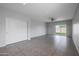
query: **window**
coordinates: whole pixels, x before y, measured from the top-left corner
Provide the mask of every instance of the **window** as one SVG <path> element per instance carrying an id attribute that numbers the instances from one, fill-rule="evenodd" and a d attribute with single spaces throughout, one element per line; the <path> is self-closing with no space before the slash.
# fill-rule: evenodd
<path id="1" fill-rule="evenodd" d="M 56 25 L 56 35 L 66 35 L 66 24 L 62 24 L 60 25 Z"/>

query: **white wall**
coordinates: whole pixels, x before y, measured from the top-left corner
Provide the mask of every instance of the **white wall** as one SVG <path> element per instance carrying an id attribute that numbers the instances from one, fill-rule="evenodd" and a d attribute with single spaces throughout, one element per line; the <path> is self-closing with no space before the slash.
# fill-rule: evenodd
<path id="1" fill-rule="evenodd" d="M 46 26 L 44 22 L 34 21 L 35 20 L 31 21 L 31 37 L 33 38 L 34 37 L 41 36 L 46 34 Z"/>
<path id="2" fill-rule="evenodd" d="M 73 27 L 73 40 L 78 51 L 79 53 L 79 5 L 77 11 L 73 20 L 73 25 L 72 23 Z"/>
<path id="3" fill-rule="evenodd" d="M 55 23 L 51 22 L 47 23 L 46 24 L 47 32 L 46 30 L 47 34 L 54 35 L 55 35 Z"/>
<path id="4" fill-rule="evenodd" d="M 46 30 L 45 23 L 43 22 L 33 21 L 35 20 L 31 21 L 30 20 L 30 19 L 25 16 L 24 15 L 14 11 L 6 9 L 3 8 L 1 12 L 3 13 L 3 16 L 0 12 L 0 47 L 4 46 L 5 45 L 15 43 L 21 41 L 29 39 L 28 40 L 31 38 L 39 36 L 44 35 L 46 34 Z"/>

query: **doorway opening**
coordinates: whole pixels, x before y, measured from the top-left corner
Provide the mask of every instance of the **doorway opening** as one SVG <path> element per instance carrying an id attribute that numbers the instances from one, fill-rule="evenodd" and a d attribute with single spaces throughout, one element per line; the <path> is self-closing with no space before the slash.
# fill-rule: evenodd
<path id="1" fill-rule="evenodd" d="M 59 35 L 66 36 L 66 24 L 60 24 L 56 25 L 56 35 Z"/>

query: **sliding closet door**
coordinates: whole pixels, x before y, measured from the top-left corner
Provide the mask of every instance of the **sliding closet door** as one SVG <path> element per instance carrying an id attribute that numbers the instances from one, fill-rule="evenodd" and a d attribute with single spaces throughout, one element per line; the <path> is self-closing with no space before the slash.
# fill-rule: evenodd
<path id="1" fill-rule="evenodd" d="M 27 30 L 28 32 L 27 27 L 27 21 L 23 21 L 22 19 L 10 18 L 6 18 L 6 44 L 8 44 L 15 43 L 21 41 L 29 39 L 26 37 L 30 37 L 26 34 L 28 34 Z"/>

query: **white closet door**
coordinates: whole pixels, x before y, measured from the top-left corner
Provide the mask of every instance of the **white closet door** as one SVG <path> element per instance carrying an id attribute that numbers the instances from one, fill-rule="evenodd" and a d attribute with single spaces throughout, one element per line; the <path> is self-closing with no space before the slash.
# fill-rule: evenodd
<path id="1" fill-rule="evenodd" d="M 27 40 L 27 33 L 28 35 L 27 28 L 27 22 L 24 21 L 19 19 L 11 18 L 6 18 L 6 44 L 9 44 L 21 41 L 26 40 Z"/>

